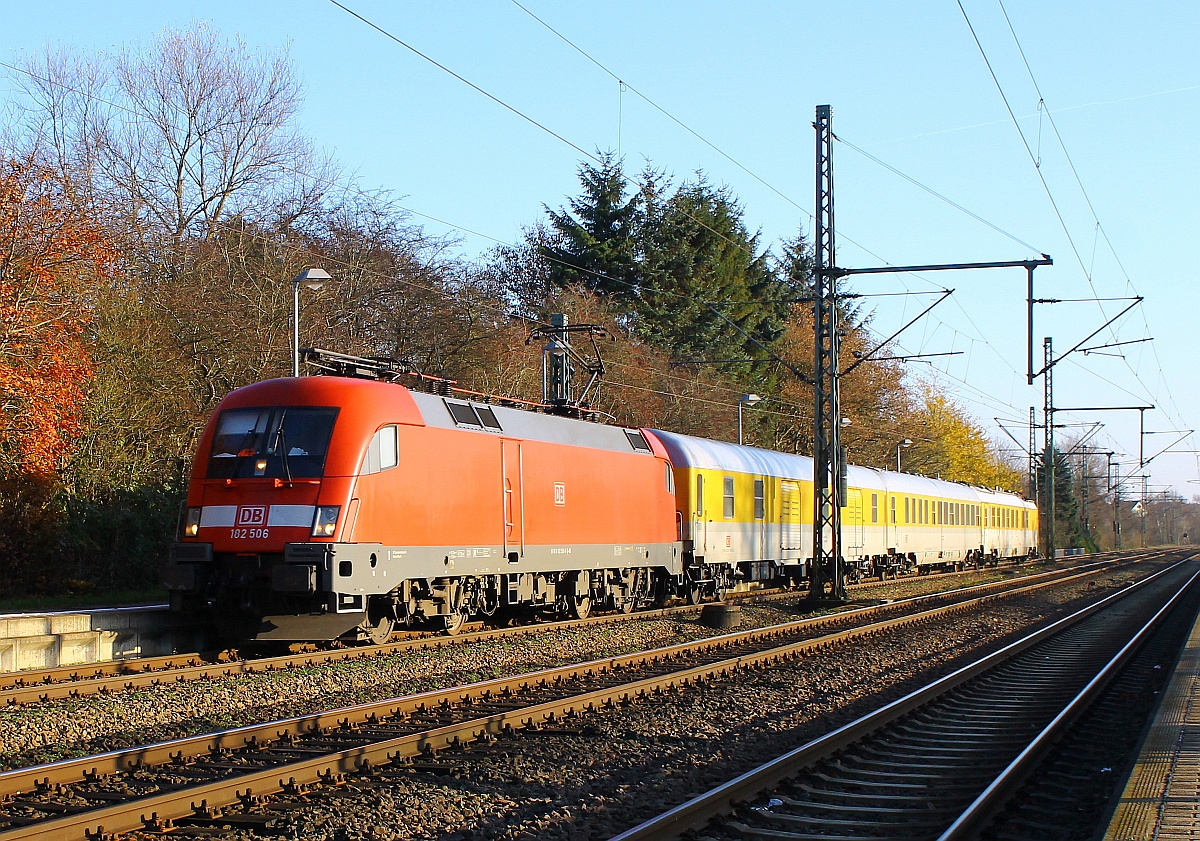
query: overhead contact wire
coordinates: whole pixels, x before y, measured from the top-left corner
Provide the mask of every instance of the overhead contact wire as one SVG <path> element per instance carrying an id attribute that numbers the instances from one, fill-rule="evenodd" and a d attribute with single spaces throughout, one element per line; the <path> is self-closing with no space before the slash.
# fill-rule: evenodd
<path id="1" fill-rule="evenodd" d="M 512 113 L 559 140 L 593 161 L 600 162 L 598 158 L 538 121 L 490 93 L 393 34 L 336 0 L 328 1 L 366 25 L 453 77 Z"/>

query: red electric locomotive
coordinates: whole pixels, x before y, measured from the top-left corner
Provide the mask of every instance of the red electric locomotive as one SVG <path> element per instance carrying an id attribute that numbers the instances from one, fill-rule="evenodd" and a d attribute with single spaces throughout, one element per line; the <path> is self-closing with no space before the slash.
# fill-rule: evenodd
<path id="1" fill-rule="evenodd" d="M 173 609 L 209 616 L 224 639 L 321 640 L 346 636 L 382 640 L 397 626 L 418 624 L 456 631 L 465 617 L 524 607 L 582 617 L 594 606 L 627 610 L 664 596 L 684 574 L 671 466 L 659 441 L 645 432 L 412 390 L 396 383 L 332 376 L 273 379 L 236 390 L 223 399 L 204 431 L 194 463 L 180 541 L 173 545 L 165 577 Z"/>

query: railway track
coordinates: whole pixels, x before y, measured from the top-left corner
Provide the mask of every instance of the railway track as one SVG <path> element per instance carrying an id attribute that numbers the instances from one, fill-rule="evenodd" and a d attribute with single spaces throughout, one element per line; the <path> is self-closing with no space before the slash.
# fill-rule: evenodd
<path id="1" fill-rule="evenodd" d="M 1183 562 L 1110 596 L 873 712 L 617 836 L 613 841 L 644 841 L 675 838 L 692 829 L 711 839 L 879 838 L 950 841 L 980 837 L 996 817 L 1025 785 L 1030 793 L 1020 808 L 1010 809 L 1007 824 L 998 837 L 1047 838 L 1046 786 L 1063 787 L 1064 762 L 1061 748 L 1039 784 L 1028 782 L 1031 773 L 1152 636 L 1173 615 L 1190 626 L 1200 600 L 1200 576 L 1193 563 Z M 1057 811 L 1078 821 L 1079 815 L 1060 802 Z"/>
<path id="2" fill-rule="evenodd" d="M 540 633 L 546 629 L 671 617 L 683 618 L 699 614 L 703 605 L 687 605 L 626 614 L 615 613 L 586 619 L 470 631 L 453 637 L 435 634 L 413 634 L 379 645 L 329 649 L 274 656 L 239 658 L 225 652 L 209 654 L 191 653 L 0 674 L 0 707 L 120 692 L 172 683 L 254 674 L 432 650 L 499 637 L 515 637 Z M 1042 580 L 1073 575 L 1082 571 L 1101 572 L 1119 563 L 1131 563 L 1158 556 L 1151 552 L 1038 573 L 1014 579 L 1008 578 L 960 590 L 966 596 L 981 591 L 978 586 L 997 590 L 1013 586 L 1013 582 Z M 749 603 L 790 602 L 805 597 L 797 590 L 740 593 L 737 600 Z M 865 582 L 851 587 L 861 598 L 898 585 L 894 582 Z M 929 600 L 947 597 L 943 593 L 897 600 L 894 604 L 916 608 Z M 858 617 L 869 616 L 869 612 L 849 610 L 845 615 Z M 965 573 L 942 573 L 933 578 L 951 578 Z"/>
<path id="3" fill-rule="evenodd" d="M 637 699 L 798 658 L 832 646 L 896 628 L 910 629 L 1064 582 L 1062 576 L 1044 579 L 1004 593 L 985 593 L 910 615 L 895 616 L 858 628 L 835 630 L 812 620 L 725 635 L 683 645 L 343 709 L 0 774 L 0 838 L 72 839 L 127 832 L 145 827 L 163 831 L 175 822 L 254 827 L 315 785 L 333 783 L 354 772 L 400 773 L 443 749 L 486 745 L 498 736 L 515 731 L 545 732 L 575 725 L 574 719 L 584 712 L 631 703 Z M 1079 581 L 1089 573 L 1079 571 L 1072 578 Z"/>

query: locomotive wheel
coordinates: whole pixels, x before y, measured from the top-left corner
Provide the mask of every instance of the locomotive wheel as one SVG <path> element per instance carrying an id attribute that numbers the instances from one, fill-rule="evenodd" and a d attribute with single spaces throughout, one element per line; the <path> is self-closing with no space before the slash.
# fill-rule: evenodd
<path id="1" fill-rule="evenodd" d="M 443 628 L 446 634 L 452 636 L 457 635 L 460 631 L 464 622 L 464 615 L 457 611 L 441 617 L 443 621 Z"/>
<path id="2" fill-rule="evenodd" d="M 577 619 L 583 619 L 589 616 L 592 608 L 591 589 L 591 578 L 587 570 L 574 575 L 573 582 L 568 582 L 568 587 L 566 595 L 568 612 L 571 617 Z"/>
<path id="3" fill-rule="evenodd" d="M 384 618 L 380 620 L 376 625 L 363 625 L 370 643 L 378 645 L 385 643 L 392 635 L 394 628 L 393 620 Z"/>
<path id="4" fill-rule="evenodd" d="M 366 617 L 360 627 L 370 643 L 378 645 L 387 642 L 394 630 L 394 621 L 390 614 L 390 610 L 380 599 L 373 597 L 368 600 L 368 608 Z"/>
<path id="5" fill-rule="evenodd" d="M 591 596 L 585 595 L 583 596 L 576 596 L 573 600 L 573 606 L 570 612 L 572 617 L 578 619 L 585 619 L 590 615 L 592 604 Z"/>
<path id="6" fill-rule="evenodd" d="M 685 583 L 684 581 L 686 603 L 690 605 L 696 605 L 701 601 L 700 588 L 700 583 L 692 579 L 690 575 L 685 573 Z"/>
<path id="7" fill-rule="evenodd" d="M 622 570 L 623 576 L 628 583 L 623 594 L 616 604 L 621 613 L 627 615 L 633 612 L 640 595 L 640 586 L 643 581 L 643 574 L 641 570 Z"/>

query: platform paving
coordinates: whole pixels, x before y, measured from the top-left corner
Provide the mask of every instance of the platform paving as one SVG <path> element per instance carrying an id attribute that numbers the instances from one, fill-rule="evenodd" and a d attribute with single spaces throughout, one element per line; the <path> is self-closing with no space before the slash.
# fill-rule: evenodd
<path id="1" fill-rule="evenodd" d="M 1200 618 L 1198 618 L 1178 663 L 1137 761 L 1131 772 L 1104 837 L 1106 841 L 1174 841 L 1178 839 L 1200 839 Z"/>
<path id="2" fill-rule="evenodd" d="M 0 673 L 42 668 L 49 668 L 128 658 L 169 654 L 182 650 L 196 651 L 202 643 L 201 635 L 192 622 L 159 606 L 135 608 L 106 608 L 86 610 L 0 615 Z"/>

